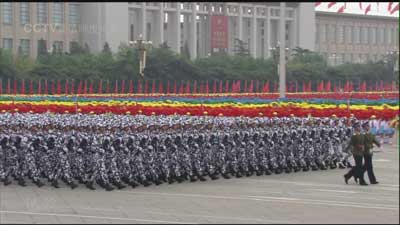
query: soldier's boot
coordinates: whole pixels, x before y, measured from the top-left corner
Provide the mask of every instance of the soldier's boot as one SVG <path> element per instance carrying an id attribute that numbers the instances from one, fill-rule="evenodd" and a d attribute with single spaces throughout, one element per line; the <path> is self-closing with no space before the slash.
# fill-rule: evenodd
<path id="1" fill-rule="evenodd" d="M 150 186 L 152 184 L 146 180 L 142 182 L 143 186 L 146 187 Z"/>
<path id="2" fill-rule="evenodd" d="M 262 174 L 263 173 L 259 170 L 256 171 L 256 176 L 261 176 Z"/>
<path id="3" fill-rule="evenodd" d="M 51 187 L 52 186 L 56 188 L 59 188 L 58 181 L 57 180 L 53 180 L 51 183 Z"/>
<path id="4" fill-rule="evenodd" d="M 74 189 L 79 186 L 73 182 L 70 182 L 69 185 L 71 188 L 72 189 Z"/>
<path id="5" fill-rule="evenodd" d="M 168 178 L 168 183 L 171 184 L 172 184 L 176 181 L 171 177 Z"/>
<path id="6" fill-rule="evenodd" d="M 265 171 L 265 175 L 271 175 L 272 173 L 273 172 L 269 169 L 266 169 Z"/>
<path id="7" fill-rule="evenodd" d="M 12 176 L 15 181 L 18 181 L 19 180 L 18 175 L 17 177 L 14 173 Z"/>
<path id="8" fill-rule="evenodd" d="M 275 170 L 275 174 L 281 174 L 282 173 L 282 169 L 279 168 Z"/>
<path id="9" fill-rule="evenodd" d="M 304 173 L 305 172 L 309 171 L 309 166 L 304 166 L 303 169 Z"/>
<path id="10" fill-rule="evenodd" d="M 160 178 L 159 178 L 154 180 L 154 184 L 157 186 L 163 183 L 161 182 Z"/>
<path id="11" fill-rule="evenodd" d="M 231 178 L 227 173 L 223 173 L 222 176 L 224 179 L 230 179 Z"/>
<path id="12" fill-rule="evenodd" d="M 198 175 L 199 180 L 203 182 L 206 181 L 207 181 L 207 179 L 200 175 Z"/>
<path id="13" fill-rule="evenodd" d="M 353 167 L 351 163 L 347 161 L 346 164 L 347 168 L 352 168 Z"/>
<path id="14" fill-rule="evenodd" d="M 339 162 L 338 165 L 339 168 L 341 169 L 345 169 L 346 167 L 344 163 L 343 162 Z"/>
<path id="15" fill-rule="evenodd" d="M 27 186 L 25 181 L 22 177 L 18 179 L 18 183 L 19 185 L 24 187 Z"/>
<path id="16" fill-rule="evenodd" d="M 320 165 L 320 169 L 323 170 L 327 170 L 327 168 L 325 164 L 321 163 Z"/>
<path id="17" fill-rule="evenodd" d="M 294 172 L 297 172 L 301 170 L 300 167 L 296 166 L 295 168 L 294 166 Z"/>
<path id="18" fill-rule="evenodd" d="M 286 167 L 285 169 L 285 173 L 291 173 L 292 171 L 293 170 L 289 167 Z"/>
<path id="19" fill-rule="evenodd" d="M 106 191 L 112 191 L 115 189 L 109 184 L 105 184 L 104 187 Z"/>
<path id="20" fill-rule="evenodd" d="M 3 184 L 6 186 L 7 186 L 12 183 L 8 178 L 6 178 L 3 180 Z M 21 186 L 22 186 L 22 185 L 21 184 Z"/>
<path id="21" fill-rule="evenodd" d="M 330 169 L 336 169 L 337 167 L 336 162 L 331 162 L 330 165 Z"/>
<path id="22" fill-rule="evenodd" d="M 182 183 L 185 179 L 186 181 L 186 177 L 183 175 L 181 176 L 180 176 L 176 178 L 178 182 L 178 183 Z"/>
<path id="23" fill-rule="evenodd" d="M 38 179 L 34 179 L 33 181 L 34 185 L 35 183 L 37 187 L 41 188 L 41 187 L 45 185 Z"/>
<path id="24" fill-rule="evenodd" d="M 220 178 L 218 176 L 214 174 L 211 174 L 209 175 L 212 180 L 216 180 Z"/>
<path id="25" fill-rule="evenodd" d="M 85 186 L 89 189 L 92 190 L 96 190 L 93 185 L 94 185 L 92 181 L 88 181 L 90 182 L 86 182 Z"/>
<path id="26" fill-rule="evenodd" d="M 122 189 L 127 187 L 120 182 L 116 182 L 116 185 L 118 189 Z"/>
<path id="27" fill-rule="evenodd" d="M 81 178 L 83 177 L 80 177 L 77 179 L 80 184 L 85 184 L 85 181 Z"/>
<path id="28" fill-rule="evenodd" d="M 191 175 L 193 176 L 190 176 L 190 180 L 189 178 L 190 182 L 195 182 L 198 180 L 194 177 L 196 176 Z"/>

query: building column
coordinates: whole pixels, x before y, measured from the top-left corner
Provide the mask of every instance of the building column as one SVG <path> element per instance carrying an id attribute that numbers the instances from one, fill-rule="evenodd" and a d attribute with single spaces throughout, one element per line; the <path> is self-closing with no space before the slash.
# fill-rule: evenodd
<path id="1" fill-rule="evenodd" d="M 180 17 L 180 8 L 179 3 L 176 3 L 176 7 L 177 5 L 176 11 L 172 13 L 171 20 L 172 39 L 171 47 L 175 52 L 180 53 L 181 41 L 181 36 Z"/>
<path id="2" fill-rule="evenodd" d="M 252 23 L 251 32 L 251 48 L 250 50 L 251 54 L 255 59 L 257 56 L 257 24 L 256 11 L 256 7 L 253 7 L 253 15 L 251 25 Z"/>
<path id="3" fill-rule="evenodd" d="M 298 27 L 297 21 L 296 17 L 297 19 L 297 9 L 296 7 L 293 11 L 293 17 L 291 33 L 292 39 L 292 45 L 291 43 L 292 48 L 294 48 L 298 46 L 298 35 L 297 30 L 298 30 L 297 26 Z"/>
<path id="4" fill-rule="evenodd" d="M 191 23 L 189 39 L 189 47 L 191 59 L 193 59 L 197 58 L 197 21 L 196 16 L 197 18 L 197 12 L 196 3 L 192 3 L 192 8 Z"/>
<path id="5" fill-rule="evenodd" d="M 140 22 L 141 26 L 141 32 L 143 40 L 147 40 L 148 36 L 147 38 L 147 32 L 146 27 L 147 29 L 146 18 L 146 2 L 142 2 L 141 12 L 140 16 L 141 16 Z"/>
<path id="6" fill-rule="evenodd" d="M 243 38 L 243 8 L 241 7 L 243 7 L 239 2 L 239 16 L 237 18 L 237 25 L 238 29 L 237 38 L 243 41 L 244 41 Z"/>
<path id="7" fill-rule="evenodd" d="M 286 39 L 285 34 L 286 28 L 285 30 L 286 18 L 285 12 L 286 7 L 286 3 L 281 1 L 280 6 L 280 20 L 279 24 L 280 42 L 280 47 L 279 72 L 279 82 L 280 94 L 280 98 L 284 98 L 285 97 L 286 89 Z"/>
<path id="8" fill-rule="evenodd" d="M 68 32 L 67 34 L 67 30 L 69 30 L 69 4 L 70 3 L 66 2 L 64 4 L 64 13 L 65 11 L 64 23 L 63 30 L 64 28 L 63 37 L 63 48 L 64 52 L 67 51 L 68 47 L 67 49 L 69 43 L 67 43 L 68 41 L 67 35 L 71 33 Z"/>
<path id="9" fill-rule="evenodd" d="M 271 34 L 271 30 L 270 13 L 270 9 L 271 8 L 267 7 L 267 14 L 265 30 L 264 29 L 265 35 L 264 33 L 265 49 L 267 58 L 271 57 L 271 50 L 270 52 L 271 45 L 270 38 Z"/>
<path id="10" fill-rule="evenodd" d="M 157 14 L 154 22 L 155 28 L 154 30 L 158 33 L 154 37 L 155 43 L 153 43 L 157 46 L 161 45 L 164 41 L 164 9 L 162 5 L 162 3 L 160 3 L 160 8 L 157 12 Z"/>

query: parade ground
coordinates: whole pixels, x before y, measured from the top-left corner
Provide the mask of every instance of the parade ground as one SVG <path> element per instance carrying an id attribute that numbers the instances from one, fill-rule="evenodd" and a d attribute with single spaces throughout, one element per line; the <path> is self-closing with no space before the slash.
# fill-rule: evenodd
<path id="1" fill-rule="evenodd" d="M 107 192 L 97 186 L 97 190 L 93 191 L 87 189 L 82 185 L 73 190 L 64 185 L 59 189 L 55 189 L 49 185 L 39 188 L 30 183 L 26 188 L 18 186 L 14 183 L 6 187 L 0 183 L 0 223 L 101 223 L 105 224 L 118 223 L 299 223 L 355 223 L 359 224 L 370 223 L 381 224 L 390 223 L 394 224 L 399 222 L 399 155 L 398 146 L 385 145 L 382 149 L 377 149 L 373 159 L 375 173 L 380 184 L 376 185 L 361 186 L 350 180 L 348 185 L 344 184 L 343 175 L 348 169 L 339 169 L 323 171 L 313 171 L 274 175 L 269 176 L 223 179 L 212 181 L 190 183 L 186 182 L 178 184 L 131 188 Z M 368 179 L 365 173 L 367 183 Z"/>

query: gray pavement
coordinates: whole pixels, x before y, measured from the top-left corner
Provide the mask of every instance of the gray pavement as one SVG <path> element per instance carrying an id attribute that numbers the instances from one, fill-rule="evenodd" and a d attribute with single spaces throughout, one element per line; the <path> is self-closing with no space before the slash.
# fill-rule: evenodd
<path id="1" fill-rule="evenodd" d="M 382 150 L 374 154 L 374 169 L 380 184 L 376 185 L 362 186 L 356 185 L 352 179 L 347 186 L 344 182 L 343 175 L 348 169 L 339 169 L 324 171 L 315 171 L 246 178 L 189 183 L 143 187 L 124 189 L 120 191 L 107 192 L 103 190 L 90 191 L 82 186 L 74 190 L 64 186 L 58 190 L 47 185 L 39 189 L 31 184 L 24 188 L 13 184 L 6 187 L 0 184 L 0 223 L 101 223 L 105 224 L 120 223 L 348 223 L 374 223 L 379 224 L 399 222 L 399 147 L 385 146 Z"/>

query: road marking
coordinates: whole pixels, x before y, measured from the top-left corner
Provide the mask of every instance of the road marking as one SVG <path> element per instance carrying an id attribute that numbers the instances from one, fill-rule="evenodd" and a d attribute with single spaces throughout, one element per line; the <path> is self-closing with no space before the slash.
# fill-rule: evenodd
<path id="1" fill-rule="evenodd" d="M 186 214 L 169 213 L 146 210 L 145 213 L 162 215 L 171 216 L 195 217 L 211 218 L 229 220 L 237 220 L 250 221 L 254 221 L 266 223 L 296 223 L 296 221 L 284 220 L 279 220 L 259 219 L 254 218 L 234 217 L 215 216 L 207 215 L 194 214 L 190 214 L 184 213 Z M 100 208 L 79 208 L 81 209 L 88 210 L 101 211 L 120 212 L 122 211 L 127 212 L 125 209 L 121 208 L 114 209 Z M 129 210 L 132 211 L 134 210 Z"/>
<path id="2" fill-rule="evenodd" d="M 178 194 L 155 192 L 147 192 L 125 191 L 115 191 L 119 193 L 131 194 L 138 195 L 136 194 L 145 195 L 156 195 L 170 197 L 187 197 L 219 199 L 238 200 L 259 201 L 274 202 L 272 201 L 278 202 L 282 202 L 304 204 L 312 204 L 332 206 L 340 206 L 360 208 L 378 209 L 387 210 L 399 210 L 399 205 L 389 205 L 364 203 L 363 205 L 358 202 L 350 202 L 328 201 L 324 200 L 304 199 L 294 199 L 287 200 L 283 198 L 280 198 L 272 196 L 243 196 L 239 197 L 229 196 L 209 195 L 199 194 Z"/>
<path id="3" fill-rule="evenodd" d="M 0 210 L 0 213 L 9 214 L 14 214 L 33 215 L 51 216 L 68 217 L 88 218 L 100 219 L 117 220 L 122 220 L 135 221 L 142 222 L 159 223 L 163 223 L 182 224 L 187 224 L 187 223 L 191 224 L 195 224 L 197 223 L 189 222 L 181 222 L 173 221 L 153 220 L 141 219 L 133 218 L 129 218 L 111 217 L 91 216 L 87 215 L 73 214 L 67 214 L 47 213 L 25 212 L 26 211 L 14 211 Z"/>
<path id="4" fill-rule="evenodd" d="M 375 159 L 372 161 L 379 162 L 389 162 L 392 160 L 382 159 Z"/>
<path id="5" fill-rule="evenodd" d="M 360 192 L 350 191 L 335 190 L 321 189 L 305 189 L 307 190 L 314 191 L 327 192 L 331 192 L 344 193 L 348 193 L 353 194 L 358 193 Z"/>

